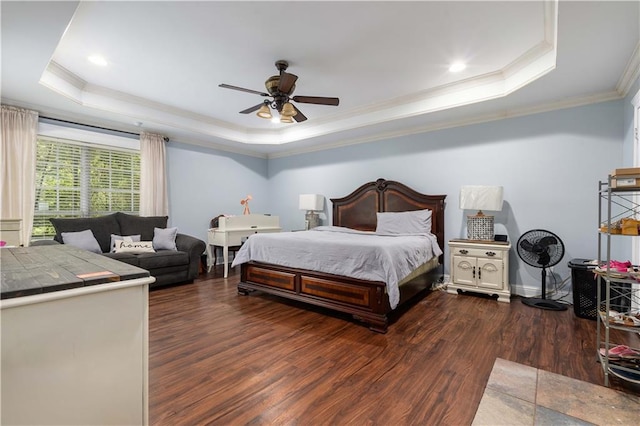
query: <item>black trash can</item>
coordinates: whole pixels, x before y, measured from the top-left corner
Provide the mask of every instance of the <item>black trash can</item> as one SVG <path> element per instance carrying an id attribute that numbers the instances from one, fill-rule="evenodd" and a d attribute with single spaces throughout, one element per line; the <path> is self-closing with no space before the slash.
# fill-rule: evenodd
<path id="1" fill-rule="evenodd" d="M 597 301 L 597 277 L 594 273 L 595 265 L 591 259 L 576 258 L 571 260 L 567 265 L 571 269 L 572 279 L 573 305 L 575 316 L 593 320 L 597 319 L 598 310 Z M 630 309 L 630 301 L 631 283 L 624 283 L 612 282 L 610 292 L 611 308 L 623 312 Z M 606 290 L 603 284 L 601 291 L 601 298 L 603 301 L 606 296 Z"/>
<path id="2" fill-rule="evenodd" d="M 597 301 L 597 279 L 594 273 L 596 265 L 591 263 L 593 260 L 577 258 L 568 262 L 568 266 L 571 270 L 573 299 L 573 304 L 574 312 L 577 317 L 595 320 L 598 312 Z"/>

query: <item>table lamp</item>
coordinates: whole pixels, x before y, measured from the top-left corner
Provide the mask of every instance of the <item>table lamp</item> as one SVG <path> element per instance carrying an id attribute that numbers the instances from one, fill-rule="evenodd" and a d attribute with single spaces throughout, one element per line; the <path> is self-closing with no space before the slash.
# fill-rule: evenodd
<path id="1" fill-rule="evenodd" d="M 319 194 L 299 194 L 299 210 L 306 210 L 305 219 L 305 228 L 306 230 L 314 228 L 320 225 L 320 221 L 319 216 L 315 211 L 322 211 L 324 206 L 324 196 Z"/>
<path id="2" fill-rule="evenodd" d="M 460 209 L 467 210 L 478 210 L 475 216 L 467 215 L 467 239 L 471 240 L 494 241 L 494 217 L 483 214 L 483 210 L 490 211 L 498 211 L 502 210 L 503 198 L 503 186 L 497 186 L 465 185 L 461 187 L 460 194 Z"/>

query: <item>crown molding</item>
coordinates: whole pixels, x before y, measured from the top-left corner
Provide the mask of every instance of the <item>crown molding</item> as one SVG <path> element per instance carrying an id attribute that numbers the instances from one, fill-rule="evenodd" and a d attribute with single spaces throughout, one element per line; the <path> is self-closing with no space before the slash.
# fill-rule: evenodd
<path id="1" fill-rule="evenodd" d="M 502 69 L 458 82 L 436 87 L 413 94 L 366 106 L 342 113 L 280 129 L 259 130 L 242 127 L 207 116 L 99 86 L 83 80 L 51 59 L 40 80 L 41 84 L 83 106 L 122 115 L 133 121 L 156 123 L 196 133 L 211 138 L 218 138 L 242 144 L 280 145 L 373 125 L 485 101 L 505 96 L 537 79 L 554 69 L 556 60 L 557 10 L 557 0 L 545 0 L 543 8 L 543 39 Z"/>
<path id="2" fill-rule="evenodd" d="M 398 131 L 387 132 L 365 137 L 346 139 L 336 143 L 329 144 L 285 151 L 268 155 L 269 159 L 280 158 L 310 153 L 388 139 L 398 138 L 418 134 L 484 123 L 559 110 L 615 100 L 624 98 L 616 91 L 610 91 L 584 97 L 580 97 L 544 104 L 512 110 L 502 110 L 487 114 L 472 116 L 459 120 L 445 121 L 424 126 L 416 126 Z"/>
<path id="3" fill-rule="evenodd" d="M 624 97 L 628 94 L 636 80 L 640 77 L 640 40 L 636 45 L 636 46 L 616 86 L 616 89 L 621 96 Z"/>
<path id="4" fill-rule="evenodd" d="M 168 143 L 169 145 L 174 144 L 180 144 L 196 146 L 204 148 L 208 150 L 216 150 L 224 152 L 257 158 L 268 159 L 268 154 L 261 152 L 245 149 L 242 145 L 234 146 L 219 144 L 214 142 L 185 138 L 181 138 L 179 139 L 170 139 Z"/>
<path id="5" fill-rule="evenodd" d="M 459 120 L 450 120 L 423 126 L 416 126 L 399 131 L 387 132 L 365 137 L 353 138 L 348 138 L 335 143 L 331 143 L 268 154 L 246 149 L 241 145 L 233 146 L 195 139 L 181 138 L 171 138 L 169 143 L 177 143 L 195 146 L 264 159 L 274 159 L 306 154 L 338 148 L 413 135 L 423 133 L 490 122 L 570 108 L 622 99 L 624 97 L 616 90 L 583 97 L 579 97 L 507 111 L 498 111 L 488 114 L 472 116 Z M 56 110 L 44 109 L 40 106 L 3 98 L 2 104 L 11 105 L 38 111 L 40 115 L 50 115 L 56 118 L 72 121 L 76 121 L 78 118 Z M 131 131 L 140 131 L 140 129 L 131 127 L 118 128 L 111 126 L 114 130 Z M 104 123 L 88 119 L 84 124 L 102 126 Z"/>

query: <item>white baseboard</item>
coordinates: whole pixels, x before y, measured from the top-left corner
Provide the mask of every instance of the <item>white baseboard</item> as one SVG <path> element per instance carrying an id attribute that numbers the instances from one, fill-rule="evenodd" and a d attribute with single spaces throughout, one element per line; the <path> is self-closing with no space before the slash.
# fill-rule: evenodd
<path id="1" fill-rule="evenodd" d="M 540 287 L 521 285 L 515 285 L 511 284 L 511 294 L 523 297 L 539 297 L 541 292 L 541 288 Z M 555 299 L 557 295 L 552 294 L 549 288 L 547 288 L 547 298 Z M 571 301 L 573 296 L 572 297 L 572 292 L 569 292 L 567 296 L 563 297 L 564 300 Z M 563 291 L 561 294 L 564 295 L 567 293 Z"/>

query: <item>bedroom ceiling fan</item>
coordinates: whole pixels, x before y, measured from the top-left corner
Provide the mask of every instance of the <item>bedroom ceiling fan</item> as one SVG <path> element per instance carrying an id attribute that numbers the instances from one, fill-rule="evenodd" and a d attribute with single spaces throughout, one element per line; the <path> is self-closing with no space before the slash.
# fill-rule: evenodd
<path id="1" fill-rule="evenodd" d="M 275 65 L 280 74 L 269 77 L 265 82 L 266 92 L 257 91 L 227 84 L 219 84 L 219 87 L 256 94 L 264 97 L 269 98 L 258 104 L 239 112 L 242 114 L 247 114 L 256 111 L 259 117 L 267 119 L 271 119 L 273 116 L 270 109 L 277 110 L 280 116 L 280 122 L 286 123 L 301 122 L 307 120 L 307 117 L 295 106 L 290 102 L 337 106 L 340 98 L 334 97 L 302 96 L 292 96 L 295 89 L 295 84 L 298 78 L 297 76 L 286 72 L 289 64 L 284 60 L 277 60 Z"/>

